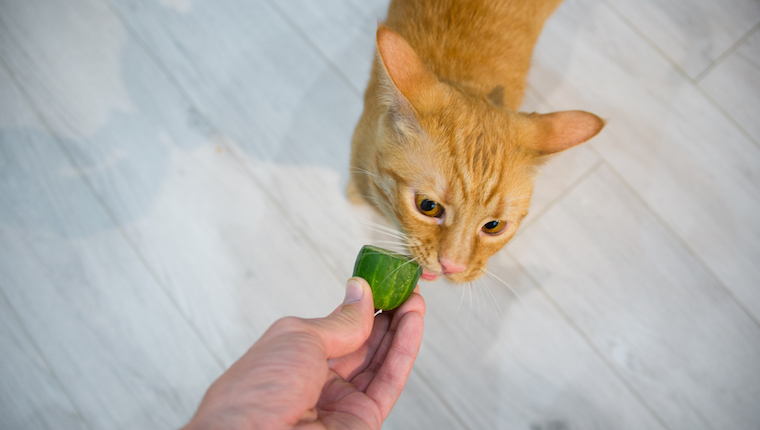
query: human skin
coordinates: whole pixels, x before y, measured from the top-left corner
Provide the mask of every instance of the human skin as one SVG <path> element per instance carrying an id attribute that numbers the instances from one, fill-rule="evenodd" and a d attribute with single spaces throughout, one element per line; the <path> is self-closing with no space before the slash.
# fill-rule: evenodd
<path id="1" fill-rule="evenodd" d="M 186 430 L 217 429 L 379 429 L 403 390 L 420 346 L 424 327 L 425 303 L 418 290 L 395 311 L 374 315 L 372 294 L 368 284 L 361 277 L 348 280 L 344 302 L 325 318 L 307 319 L 288 317 L 276 321 L 249 350 L 211 385 Z"/>

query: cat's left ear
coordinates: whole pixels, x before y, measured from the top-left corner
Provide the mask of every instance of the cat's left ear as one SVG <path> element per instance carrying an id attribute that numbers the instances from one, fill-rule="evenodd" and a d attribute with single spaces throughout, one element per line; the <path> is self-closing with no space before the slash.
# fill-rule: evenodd
<path id="1" fill-rule="evenodd" d="M 533 135 L 525 145 L 534 150 L 541 156 L 553 154 L 577 145 L 590 139 L 599 133 L 605 125 L 604 121 L 596 115 L 583 111 L 563 111 L 546 114 L 530 114 L 526 116 L 532 124 Z"/>
<path id="2" fill-rule="evenodd" d="M 377 47 L 378 57 L 383 74 L 388 79 L 387 83 L 390 88 L 385 90 L 398 102 L 403 103 L 408 102 L 418 112 L 425 112 L 429 110 L 439 108 L 441 103 L 439 96 L 444 90 L 444 86 L 433 73 L 428 70 L 412 47 L 403 37 L 384 25 L 379 25 L 377 32 Z"/>

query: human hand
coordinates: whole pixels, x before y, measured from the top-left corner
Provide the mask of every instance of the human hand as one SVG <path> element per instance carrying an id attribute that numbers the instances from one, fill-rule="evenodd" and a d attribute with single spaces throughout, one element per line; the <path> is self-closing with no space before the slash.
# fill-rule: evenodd
<path id="1" fill-rule="evenodd" d="M 417 288 L 410 298 L 395 311 L 380 314 L 373 318 L 374 310 L 371 290 L 365 280 L 353 277 L 348 283 L 344 303 L 325 318 L 309 319 L 286 317 L 275 322 L 249 350 L 211 385 L 191 422 L 186 426 L 185 430 L 208 429 L 379 429 L 404 388 L 421 343 L 425 303 Z"/>

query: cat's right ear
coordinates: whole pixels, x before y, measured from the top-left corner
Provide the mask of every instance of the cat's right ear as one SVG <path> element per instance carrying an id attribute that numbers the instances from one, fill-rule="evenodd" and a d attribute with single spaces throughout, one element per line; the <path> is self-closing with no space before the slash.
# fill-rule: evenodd
<path id="1" fill-rule="evenodd" d="M 443 84 L 426 68 L 414 50 L 404 38 L 386 26 L 380 25 L 377 31 L 377 49 L 380 68 L 380 79 L 383 86 L 383 97 L 393 112 L 408 120 L 416 119 L 416 114 L 425 112 L 435 108 L 439 105 L 438 98 Z"/>
<path id="2" fill-rule="evenodd" d="M 600 132 L 605 124 L 604 120 L 595 115 L 588 112 L 575 110 L 577 111 L 564 111 L 545 114 L 522 114 L 531 121 L 534 136 L 527 141 L 527 146 L 535 151 L 538 156 L 550 155 L 564 150 L 589 140 Z"/>

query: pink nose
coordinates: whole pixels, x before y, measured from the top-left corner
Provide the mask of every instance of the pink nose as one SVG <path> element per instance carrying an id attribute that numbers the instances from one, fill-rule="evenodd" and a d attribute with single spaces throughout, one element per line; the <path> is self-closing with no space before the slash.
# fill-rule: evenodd
<path id="1" fill-rule="evenodd" d="M 438 258 L 441 265 L 443 274 L 445 275 L 449 275 L 462 272 L 467 268 L 464 264 L 459 264 L 445 258 Z"/>

